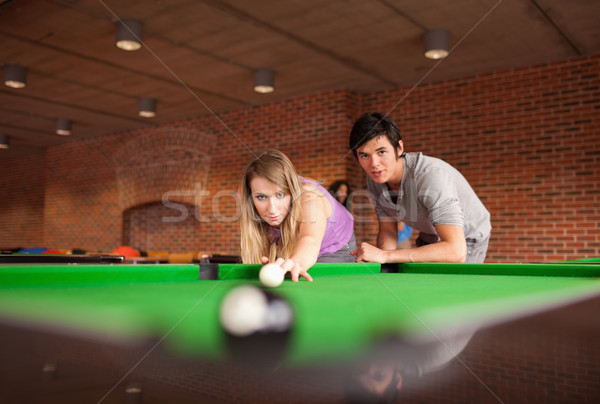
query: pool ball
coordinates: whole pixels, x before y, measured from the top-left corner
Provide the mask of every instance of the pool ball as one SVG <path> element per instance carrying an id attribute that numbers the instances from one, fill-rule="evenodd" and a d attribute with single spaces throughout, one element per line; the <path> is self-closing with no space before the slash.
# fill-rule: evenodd
<path id="1" fill-rule="evenodd" d="M 278 265 L 271 263 L 265 265 L 260 269 L 259 274 L 259 279 L 264 286 L 271 288 L 275 288 L 281 285 L 284 279 L 285 271 Z"/>
<path id="2" fill-rule="evenodd" d="M 225 333 L 225 341 L 228 358 L 234 362 L 261 368 L 271 368 L 280 363 L 285 357 L 291 336 L 294 319 L 292 307 L 288 301 L 273 293 L 253 285 L 242 285 L 234 288 L 225 295 L 220 308 L 220 322 Z"/>

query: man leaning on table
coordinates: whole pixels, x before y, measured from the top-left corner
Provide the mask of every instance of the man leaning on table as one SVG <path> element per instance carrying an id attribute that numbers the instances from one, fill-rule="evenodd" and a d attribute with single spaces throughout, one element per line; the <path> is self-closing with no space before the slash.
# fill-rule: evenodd
<path id="1" fill-rule="evenodd" d="M 392 119 L 380 113 L 363 114 L 355 123 L 350 134 L 349 146 L 367 176 L 368 189 L 373 197 L 379 226 L 376 246 L 363 242 L 354 253 L 357 262 L 433 262 L 480 263 L 485 260 L 491 229 L 490 214 L 461 173 L 449 164 L 437 158 L 424 155 L 419 152 L 406 153 L 399 130 Z M 397 225 L 400 220 L 419 232 L 415 248 L 397 249 L 398 230 Z"/>

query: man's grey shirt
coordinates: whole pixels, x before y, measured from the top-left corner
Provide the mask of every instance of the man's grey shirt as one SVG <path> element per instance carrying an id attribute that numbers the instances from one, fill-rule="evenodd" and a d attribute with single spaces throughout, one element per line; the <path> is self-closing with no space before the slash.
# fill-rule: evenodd
<path id="1" fill-rule="evenodd" d="M 435 229 L 436 225 L 455 225 L 463 227 L 466 239 L 476 242 L 485 240 L 490 237 L 491 228 L 490 215 L 468 182 L 461 173 L 449 164 L 440 159 L 424 155 L 419 153 L 407 153 L 403 156 L 404 162 L 404 172 L 396 204 L 393 203 L 387 184 L 377 184 L 371 178 L 367 177 L 368 188 L 374 198 L 376 215 L 383 221 L 385 217 L 390 217 L 397 221 L 402 221 L 420 232 L 421 239 L 429 244 L 440 241 Z"/>

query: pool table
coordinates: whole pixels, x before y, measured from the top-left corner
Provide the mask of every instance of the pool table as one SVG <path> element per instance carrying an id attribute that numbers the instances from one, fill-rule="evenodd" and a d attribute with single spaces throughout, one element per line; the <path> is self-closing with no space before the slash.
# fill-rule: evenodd
<path id="1" fill-rule="evenodd" d="M 22 253 L 14 253 L 12 254 L 0 254 L 0 264 L 115 264 L 124 262 L 124 257 L 120 256 L 104 254 L 93 254 L 89 255 L 75 254 L 44 254 Z"/>
<path id="2" fill-rule="evenodd" d="M 422 344 L 438 340 L 449 329 L 468 332 L 494 327 L 597 298 L 600 294 L 600 265 L 592 263 L 514 264 L 363 264 L 317 264 L 310 270 L 315 282 L 285 280 L 283 285 L 273 291 L 290 303 L 294 314 L 294 322 L 284 354 L 277 366 L 290 369 L 319 365 L 344 364 L 372 349 L 379 342 L 392 339 Z M 226 336 L 219 322 L 219 308 L 226 293 L 240 284 L 259 285 L 258 277 L 259 265 L 225 264 L 139 265 L 21 265 L 0 265 L 0 323 L 9 329 L 39 331 L 69 338 L 108 342 L 112 344 L 140 349 L 150 355 L 158 346 L 163 353 L 183 361 L 226 362 L 230 359 Z M 5 350 L 8 345 L 0 340 Z"/>

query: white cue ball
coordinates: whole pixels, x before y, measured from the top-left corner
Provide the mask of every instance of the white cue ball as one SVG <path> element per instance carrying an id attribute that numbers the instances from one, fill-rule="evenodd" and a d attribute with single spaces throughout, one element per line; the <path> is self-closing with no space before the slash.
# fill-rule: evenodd
<path id="1" fill-rule="evenodd" d="M 243 285 L 236 288 L 227 293 L 221 305 L 220 314 L 220 321 L 225 330 L 231 334 L 240 337 L 244 337 L 249 335 L 266 326 L 268 319 L 268 301 L 264 291 L 257 287 L 250 285 Z"/>
<path id="2" fill-rule="evenodd" d="M 284 279 L 285 273 L 283 269 L 278 265 L 271 263 L 263 266 L 259 272 L 259 279 L 264 286 L 271 288 L 275 288 L 281 285 Z"/>

